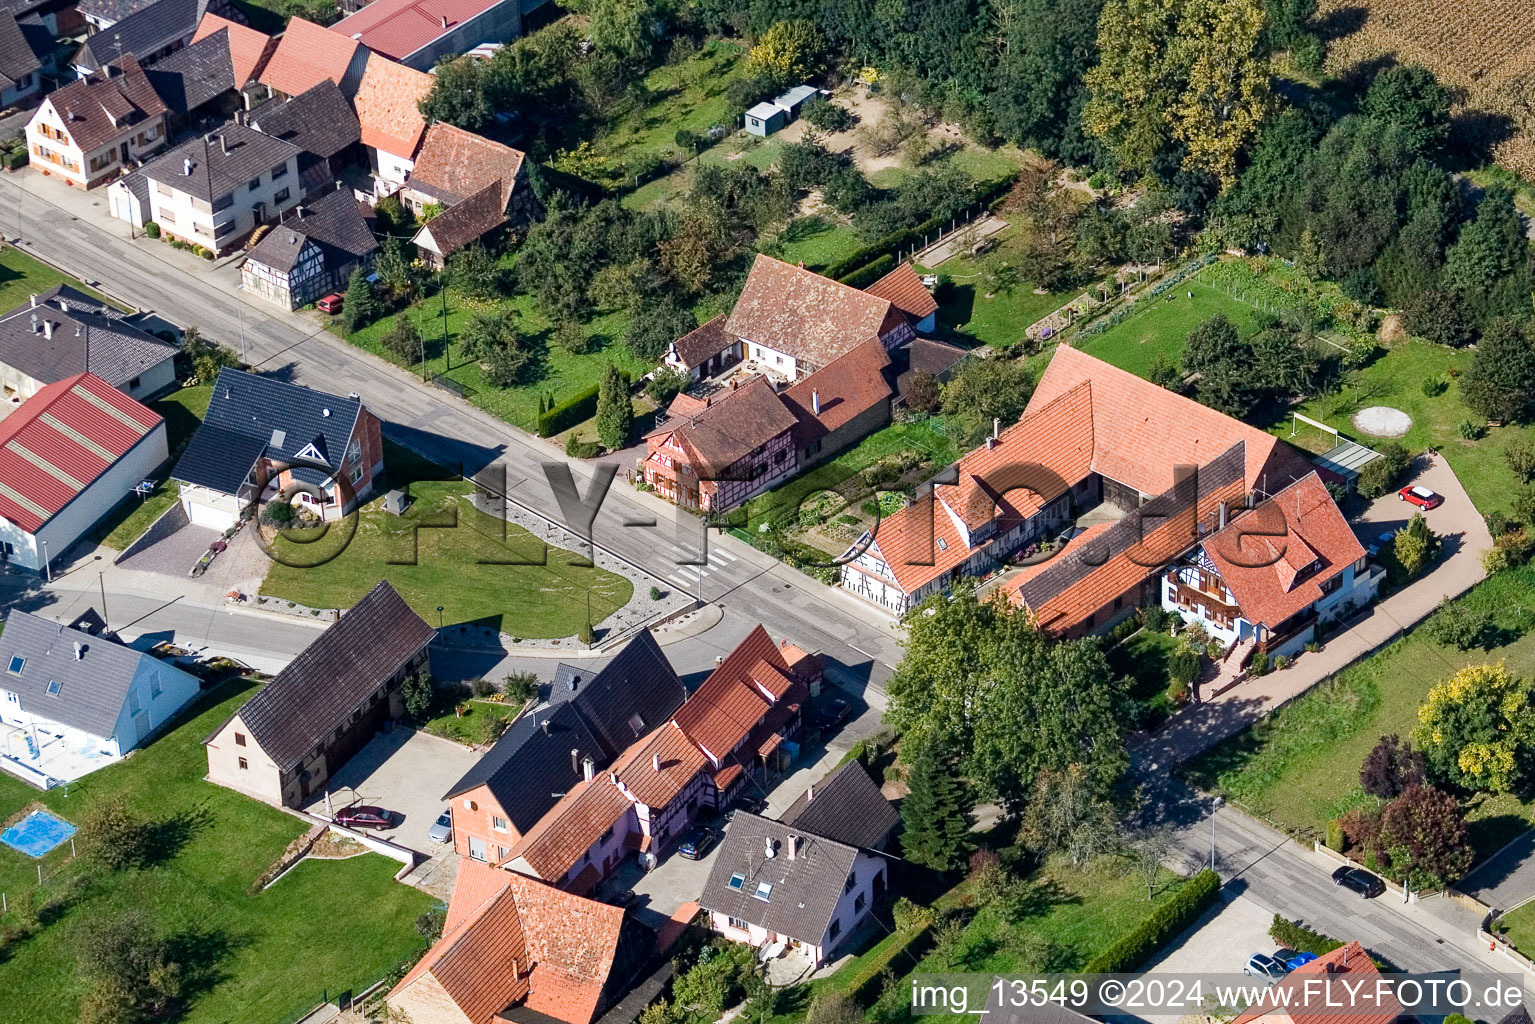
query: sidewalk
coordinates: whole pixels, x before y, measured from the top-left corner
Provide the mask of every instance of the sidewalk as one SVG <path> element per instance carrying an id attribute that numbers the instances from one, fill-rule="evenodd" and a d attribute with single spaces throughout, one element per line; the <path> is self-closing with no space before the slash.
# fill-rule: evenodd
<path id="1" fill-rule="evenodd" d="M 1159 773 L 1191 758 L 1245 728 L 1356 661 L 1382 647 L 1435 610 L 1442 598 L 1459 596 L 1486 577 L 1481 565 L 1481 553 L 1492 546 L 1489 532 L 1452 470 L 1440 457 L 1431 458 L 1414 481 L 1426 485 L 1445 497 L 1445 505 L 1438 511 L 1453 510 L 1430 525 L 1439 531 L 1449 552 L 1428 575 L 1371 606 L 1342 631 L 1329 638 L 1320 652 L 1302 654 L 1286 669 L 1254 677 L 1211 700 L 1185 709 L 1154 734 L 1137 734 L 1129 742 L 1132 758 L 1142 772 Z M 1445 521 L 1453 521 L 1460 533 L 1445 535 Z"/>

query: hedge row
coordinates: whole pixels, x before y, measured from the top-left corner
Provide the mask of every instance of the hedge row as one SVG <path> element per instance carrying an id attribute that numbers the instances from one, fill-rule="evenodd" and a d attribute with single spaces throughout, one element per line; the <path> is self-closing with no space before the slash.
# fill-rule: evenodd
<path id="1" fill-rule="evenodd" d="M 828 984 L 836 986 L 844 996 L 865 1008 L 872 1006 L 882 993 L 885 977 L 885 969 L 892 966 L 903 953 L 910 953 L 910 963 L 918 963 L 931 946 L 933 939 L 933 925 L 927 925 L 907 932 L 893 932 L 867 953 L 856 971 L 844 981 L 839 978 L 828 979 Z"/>
<path id="2" fill-rule="evenodd" d="M 1337 949 L 1344 945 L 1343 941 L 1332 938 L 1290 921 L 1275 913 L 1269 932 L 1270 936 L 1281 946 L 1292 948 L 1299 952 L 1311 953 L 1320 957 Z"/>
<path id="3" fill-rule="evenodd" d="M 866 265 L 839 279 L 843 283 L 852 287 L 862 289 L 866 288 L 895 267 L 895 256 L 890 253 L 885 253 Z"/>
<path id="4" fill-rule="evenodd" d="M 552 407 L 538 416 L 536 426 L 538 436 L 548 438 L 589 419 L 596 414 L 599 389 L 598 384 L 593 386 Z M 630 374 L 626 371 L 622 375 L 626 388 L 630 382 Z"/>
<path id="5" fill-rule="evenodd" d="M 845 259 L 823 270 L 823 275 L 848 284 L 847 277 L 886 254 L 893 257 L 899 250 L 924 238 L 935 231 L 941 231 L 948 222 L 949 218 L 935 218 L 907 230 L 896 232 L 856 251 Z M 989 204 L 1003 195 L 1013 186 L 1014 178 L 1010 176 L 982 184 L 977 189 L 972 202 L 979 204 Z"/>
<path id="6" fill-rule="evenodd" d="M 1115 973 L 1134 970 L 1186 927 L 1217 899 L 1221 885 L 1219 877 L 1214 871 L 1206 869 L 1180 887 L 1176 893 L 1131 931 L 1082 967 L 1081 973 Z"/>

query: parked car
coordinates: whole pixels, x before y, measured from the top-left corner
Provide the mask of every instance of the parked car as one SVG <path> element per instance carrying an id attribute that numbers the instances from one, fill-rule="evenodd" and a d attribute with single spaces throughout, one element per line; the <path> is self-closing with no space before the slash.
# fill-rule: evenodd
<path id="1" fill-rule="evenodd" d="M 608 904 L 625 909 L 629 908 L 635 904 L 637 900 L 637 894 L 632 890 L 622 890 L 609 895 L 606 901 Z"/>
<path id="2" fill-rule="evenodd" d="M 1284 964 L 1274 957 L 1263 953 L 1254 953 L 1249 958 L 1244 968 L 1244 973 L 1248 975 L 1265 978 L 1272 982 L 1282 978 L 1288 973 L 1288 969 Z"/>
<path id="3" fill-rule="evenodd" d="M 1282 946 L 1273 954 L 1274 958 L 1282 963 L 1288 971 L 1292 971 L 1305 964 L 1318 959 L 1316 954 L 1308 952 L 1299 952 Z"/>
<path id="4" fill-rule="evenodd" d="M 692 860 L 700 860 L 714 844 L 716 838 L 714 833 L 701 829 L 695 829 L 686 836 L 679 847 L 678 852 L 680 856 Z"/>
<path id="5" fill-rule="evenodd" d="M 369 805 L 355 805 L 336 812 L 334 819 L 336 824 L 353 828 L 386 829 L 394 824 L 394 813 L 380 807 Z"/>
<path id="6" fill-rule="evenodd" d="M 441 844 L 445 844 L 451 841 L 452 835 L 451 817 L 449 811 L 444 811 L 429 829 L 427 834 L 430 841 Z"/>
<path id="7" fill-rule="evenodd" d="M 1376 557 L 1382 549 L 1389 547 L 1393 544 L 1395 535 L 1395 530 L 1387 530 L 1382 533 L 1373 541 L 1369 545 L 1367 550 L 1370 557 Z"/>
<path id="8" fill-rule="evenodd" d="M 1430 489 L 1419 485 L 1409 485 L 1399 490 L 1399 499 L 1404 500 L 1425 509 L 1433 509 L 1443 504 L 1444 498 Z"/>
<path id="9" fill-rule="evenodd" d="M 816 722 L 818 729 L 825 730 L 836 728 L 846 722 L 851 714 L 851 704 L 844 698 L 835 698 L 823 704 L 817 715 Z"/>
<path id="10" fill-rule="evenodd" d="M 1362 898 L 1367 899 L 1381 895 L 1386 891 L 1384 882 L 1377 876 L 1361 868 L 1348 866 L 1343 866 L 1334 871 L 1332 877 L 1336 884 L 1359 894 Z"/>
<path id="11" fill-rule="evenodd" d="M 322 312 L 331 315 L 338 314 L 342 310 L 344 303 L 344 296 L 339 293 L 331 293 L 318 300 L 316 306 Z"/>

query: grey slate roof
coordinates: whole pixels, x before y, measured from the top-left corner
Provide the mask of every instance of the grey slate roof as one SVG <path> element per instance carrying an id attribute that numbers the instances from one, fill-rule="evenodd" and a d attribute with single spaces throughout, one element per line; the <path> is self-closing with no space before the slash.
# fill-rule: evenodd
<path id="1" fill-rule="evenodd" d="M 322 158 L 330 158 L 360 141 L 360 125 L 356 115 L 336 84 L 328 78 L 297 96 L 285 99 L 275 98 L 261 105 L 251 112 L 249 123 L 258 130 L 296 145 L 302 150 Z"/>
<path id="2" fill-rule="evenodd" d="M 274 461 L 291 462 L 312 443 L 324 464 L 339 467 L 363 406 L 358 399 L 345 398 L 226 367 L 219 372 L 205 419 L 172 472 L 173 479 L 234 494 L 263 453 Z"/>
<path id="3" fill-rule="evenodd" d="M 28 75 L 36 75 L 42 68 L 41 57 L 45 55 L 51 47 L 40 52 L 35 49 L 35 45 L 42 40 L 30 39 L 14 15 L 7 11 L 0 11 L 0 83 L 7 87 L 15 86 L 20 79 Z"/>
<path id="4" fill-rule="evenodd" d="M 341 188 L 312 203 L 303 204 L 270 230 L 248 253 L 247 259 L 284 272 L 292 270 L 307 241 L 315 242 L 328 262 L 335 257 L 362 258 L 377 250 L 379 245 L 368 225 L 350 189 Z"/>
<path id="5" fill-rule="evenodd" d="M 849 845 L 869 849 L 879 849 L 899 821 L 899 814 L 857 760 L 849 760 L 811 787 L 784 812 L 780 819 L 785 823 Z"/>
<path id="6" fill-rule="evenodd" d="M 151 84 L 169 109 L 182 114 L 192 111 L 222 94 L 237 89 L 228 28 L 220 30 L 170 54 L 145 70 Z"/>
<path id="7" fill-rule="evenodd" d="M 229 195 L 256 177 L 284 163 L 298 152 L 298 148 L 290 143 L 234 122 L 229 122 L 204 136 L 197 136 L 170 150 L 143 168 L 146 177 L 209 202 Z"/>
<path id="8" fill-rule="evenodd" d="M 236 712 L 262 750 L 284 770 L 294 767 L 305 754 L 342 723 L 377 690 L 379 685 L 399 671 L 433 640 L 434 630 L 408 606 L 387 581 L 382 581 Z"/>
<path id="9" fill-rule="evenodd" d="M 845 885 L 858 856 L 858 849 L 777 821 L 738 811 L 728 828 L 698 903 L 701 909 L 724 914 L 807 943 L 819 944 L 826 934 Z M 790 859 L 787 840 L 791 834 L 799 836 L 799 851 Z M 768 900 L 756 899 L 759 882 L 773 886 Z M 746 876 L 739 890 L 727 884 L 735 872 Z M 765 840 L 775 843 L 775 856 L 765 857 Z"/>
<path id="10" fill-rule="evenodd" d="M 209 6 L 209 0 L 157 0 L 150 4 L 128 13 L 109 27 L 89 36 L 70 62 L 75 66 L 94 70 L 127 55 L 148 57 L 179 40 L 190 40 L 203 14 Z"/>
<path id="11" fill-rule="evenodd" d="M 180 671 L 147 655 L 111 641 L 17 609 L 10 610 L 0 637 L 0 688 L 18 694 L 23 711 L 40 715 L 102 738 L 110 738 L 134 678 L 146 659 L 166 675 L 182 675 Z M 20 674 L 12 674 L 8 668 L 16 655 L 25 659 Z M 56 697 L 46 694 L 50 680 L 60 684 Z M 81 656 L 76 658 L 75 643 L 81 644 Z"/>
<path id="12" fill-rule="evenodd" d="M 102 20 L 115 22 L 158 2 L 158 0 L 80 0 L 77 8 L 81 15 L 97 17 Z"/>
<path id="13" fill-rule="evenodd" d="M 175 356 L 176 347 L 123 322 L 124 313 L 64 284 L 39 294 L 35 308 L 28 302 L 0 316 L 0 362 L 47 385 L 89 370 L 119 389 L 133 378 Z M 48 338 L 43 329 L 45 323 L 52 324 L 52 338 Z"/>
<path id="14" fill-rule="evenodd" d="M 643 632 L 599 670 L 559 664 L 544 705 L 514 722 L 491 749 L 446 793 L 445 800 L 485 784 L 519 832 L 526 831 L 552 807 L 560 795 L 582 777 L 571 765 L 570 750 L 578 749 L 582 758 L 590 755 L 600 770 L 636 740 L 666 723 L 686 696 L 683 685 L 651 634 Z"/>

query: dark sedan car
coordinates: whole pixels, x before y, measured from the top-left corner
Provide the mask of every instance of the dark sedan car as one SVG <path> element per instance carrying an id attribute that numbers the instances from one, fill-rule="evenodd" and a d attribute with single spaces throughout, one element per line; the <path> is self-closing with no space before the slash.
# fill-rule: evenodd
<path id="1" fill-rule="evenodd" d="M 835 698 L 822 705 L 816 717 L 816 724 L 819 729 L 826 730 L 835 728 L 846 722 L 850 716 L 852 711 L 850 703 L 846 700 L 841 698 Z"/>
<path id="2" fill-rule="evenodd" d="M 394 824 L 394 813 L 378 806 L 364 805 L 356 805 L 338 811 L 334 818 L 335 823 L 344 827 L 376 829 L 388 829 Z"/>
<path id="3" fill-rule="evenodd" d="M 1361 868 L 1345 866 L 1337 869 L 1331 876 L 1336 884 L 1359 894 L 1362 898 L 1367 899 L 1381 895 L 1386 891 L 1384 882 L 1377 876 Z"/>
<path id="4" fill-rule="evenodd" d="M 716 838 L 713 832 L 701 830 L 695 830 L 685 837 L 678 849 L 679 855 L 685 859 L 698 860 L 705 856 L 714 843 Z"/>

